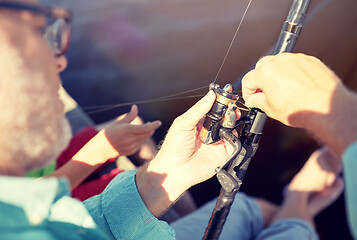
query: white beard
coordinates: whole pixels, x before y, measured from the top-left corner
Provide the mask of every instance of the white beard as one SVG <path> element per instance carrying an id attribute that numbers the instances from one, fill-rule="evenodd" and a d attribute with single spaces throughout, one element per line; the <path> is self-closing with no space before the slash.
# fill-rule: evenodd
<path id="1" fill-rule="evenodd" d="M 59 98 L 58 93 L 60 82 L 56 62 L 49 50 L 43 49 L 41 44 L 37 44 L 37 41 L 42 41 L 40 37 L 29 32 L 29 36 L 25 42 L 21 42 L 14 47 L 13 43 L 8 41 L 11 37 L 5 38 L 4 43 L 0 45 L 0 111 L 0 172 L 3 174 L 21 174 L 32 169 L 43 166 L 56 159 L 61 152 L 66 148 L 71 136 L 71 132 L 67 119 L 65 119 L 63 105 Z M 5 34 L 2 31 L 0 23 L 0 33 Z"/>
<path id="2" fill-rule="evenodd" d="M 60 134 L 57 139 L 57 140 L 53 142 L 48 140 L 47 136 L 45 135 L 41 137 L 36 138 L 37 143 L 29 145 L 23 149 L 27 159 L 31 159 L 31 161 L 27 161 L 25 165 L 26 172 L 27 171 L 43 167 L 56 160 L 57 158 L 63 151 L 67 147 L 72 135 L 70 126 L 66 118 L 63 118 L 60 127 Z"/>

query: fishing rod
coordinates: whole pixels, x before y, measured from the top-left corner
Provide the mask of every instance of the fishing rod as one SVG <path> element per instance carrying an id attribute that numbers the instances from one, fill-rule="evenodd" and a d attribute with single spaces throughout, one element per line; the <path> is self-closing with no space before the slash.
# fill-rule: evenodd
<path id="1" fill-rule="evenodd" d="M 234 200 L 236 194 L 240 188 L 251 159 L 254 155 L 258 147 L 267 116 L 264 112 L 256 108 L 251 109 L 246 116 L 244 116 L 237 120 L 234 110 L 237 108 L 236 103 L 238 99 L 238 93 L 233 89 L 232 85 L 228 84 L 222 88 L 217 84 L 213 83 L 208 88 L 216 93 L 216 100 L 208 114 L 206 115 L 200 135 L 201 140 L 206 144 L 211 144 L 223 139 L 230 143 L 235 149 L 225 165 L 216 169 L 216 175 L 221 186 L 221 190 L 214 208 L 203 238 L 205 240 L 214 240 L 219 238 Z M 286 20 L 283 24 L 279 37 L 272 55 L 284 52 L 292 52 L 301 31 L 311 0 L 293 0 L 293 2 Z M 233 130 L 242 125 L 238 138 L 233 134 Z"/>

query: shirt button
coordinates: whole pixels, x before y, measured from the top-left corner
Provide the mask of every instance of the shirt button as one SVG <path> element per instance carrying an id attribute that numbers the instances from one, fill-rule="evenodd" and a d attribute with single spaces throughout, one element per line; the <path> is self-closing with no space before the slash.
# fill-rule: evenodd
<path id="1" fill-rule="evenodd" d="M 38 224 L 42 223 L 43 219 L 40 215 L 36 214 L 33 214 L 29 216 L 29 223 L 32 225 L 40 225 Z"/>

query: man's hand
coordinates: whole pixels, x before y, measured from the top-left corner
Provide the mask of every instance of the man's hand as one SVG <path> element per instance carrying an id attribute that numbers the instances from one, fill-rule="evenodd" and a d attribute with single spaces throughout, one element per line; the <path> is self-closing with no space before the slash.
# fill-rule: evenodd
<path id="1" fill-rule="evenodd" d="M 233 149 L 229 144 L 222 141 L 216 144 L 210 145 L 206 145 L 202 143 L 198 136 L 197 126 L 200 121 L 212 106 L 215 100 L 215 94 L 211 91 L 184 114 L 176 118 L 169 131 L 161 148 L 155 158 L 146 166 L 139 169 L 136 178 L 138 190 L 148 209 L 157 217 L 161 214 L 187 189 L 196 184 L 206 180 L 214 175 L 216 167 L 224 165 Z"/>
<path id="2" fill-rule="evenodd" d="M 318 59 L 314 57 L 301 54 L 284 53 L 274 56 L 268 56 L 263 58 L 257 62 L 256 68 L 245 75 L 242 81 L 242 91 L 246 104 L 250 107 L 256 107 L 264 111 L 271 117 L 278 120 L 287 125 L 298 127 L 304 127 L 308 116 L 302 115 L 299 118 L 299 113 L 309 111 L 324 114 L 329 113 L 331 106 L 331 102 L 336 91 L 346 91 L 338 77 Z"/>
<path id="3" fill-rule="evenodd" d="M 357 95 L 345 88 L 339 78 L 325 65 L 321 61 L 314 57 L 301 54 L 283 53 L 278 55 L 265 57 L 258 61 L 255 69 L 251 71 L 243 78 L 242 85 L 243 96 L 248 106 L 258 108 L 262 110 L 269 116 L 289 126 L 306 128 L 312 132 L 321 140 L 330 146 L 339 154 L 353 141 L 357 139 L 357 110 L 355 107 L 357 103 Z"/>

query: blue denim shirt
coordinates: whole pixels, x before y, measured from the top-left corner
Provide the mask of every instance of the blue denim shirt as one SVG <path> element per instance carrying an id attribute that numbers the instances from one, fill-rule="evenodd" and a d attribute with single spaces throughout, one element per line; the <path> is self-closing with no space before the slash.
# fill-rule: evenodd
<path id="1" fill-rule="evenodd" d="M 70 197 L 67 180 L 61 179 L 51 179 L 37 180 L 29 178 L 0 176 L 0 239 L 34 239 L 38 240 L 43 239 L 49 240 L 56 239 L 81 239 L 85 240 L 120 239 L 175 239 L 174 231 L 166 223 L 155 218 L 146 207 L 137 190 L 135 182 L 135 170 L 119 174 L 108 186 L 103 193 L 88 200 L 83 204 L 79 201 Z"/>
<path id="2" fill-rule="evenodd" d="M 152 240 L 166 240 L 175 239 L 175 232 L 166 222 L 159 220 L 152 215 L 141 198 L 136 186 L 135 179 L 136 170 L 131 171 L 127 171 L 116 176 L 102 193 L 85 201 L 84 204 L 99 227 L 114 239 L 129 239 Z"/>
<path id="3" fill-rule="evenodd" d="M 63 179 L 49 179 L 37 181 L 31 178 L 10 177 L 0 176 L 0 239 L 12 240 L 13 239 L 44 239 L 48 240 L 57 239 L 91 239 L 95 240 L 109 239 L 105 235 L 96 225 L 86 209 L 80 201 L 79 201 L 68 196 L 69 191 L 67 181 Z"/>
<path id="4" fill-rule="evenodd" d="M 343 168 L 345 183 L 345 193 L 347 213 L 350 230 L 353 237 L 357 240 L 357 173 L 356 175 L 357 167 L 357 141 L 353 142 L 344 152 L 342 156 L 343 160 Z"/>

